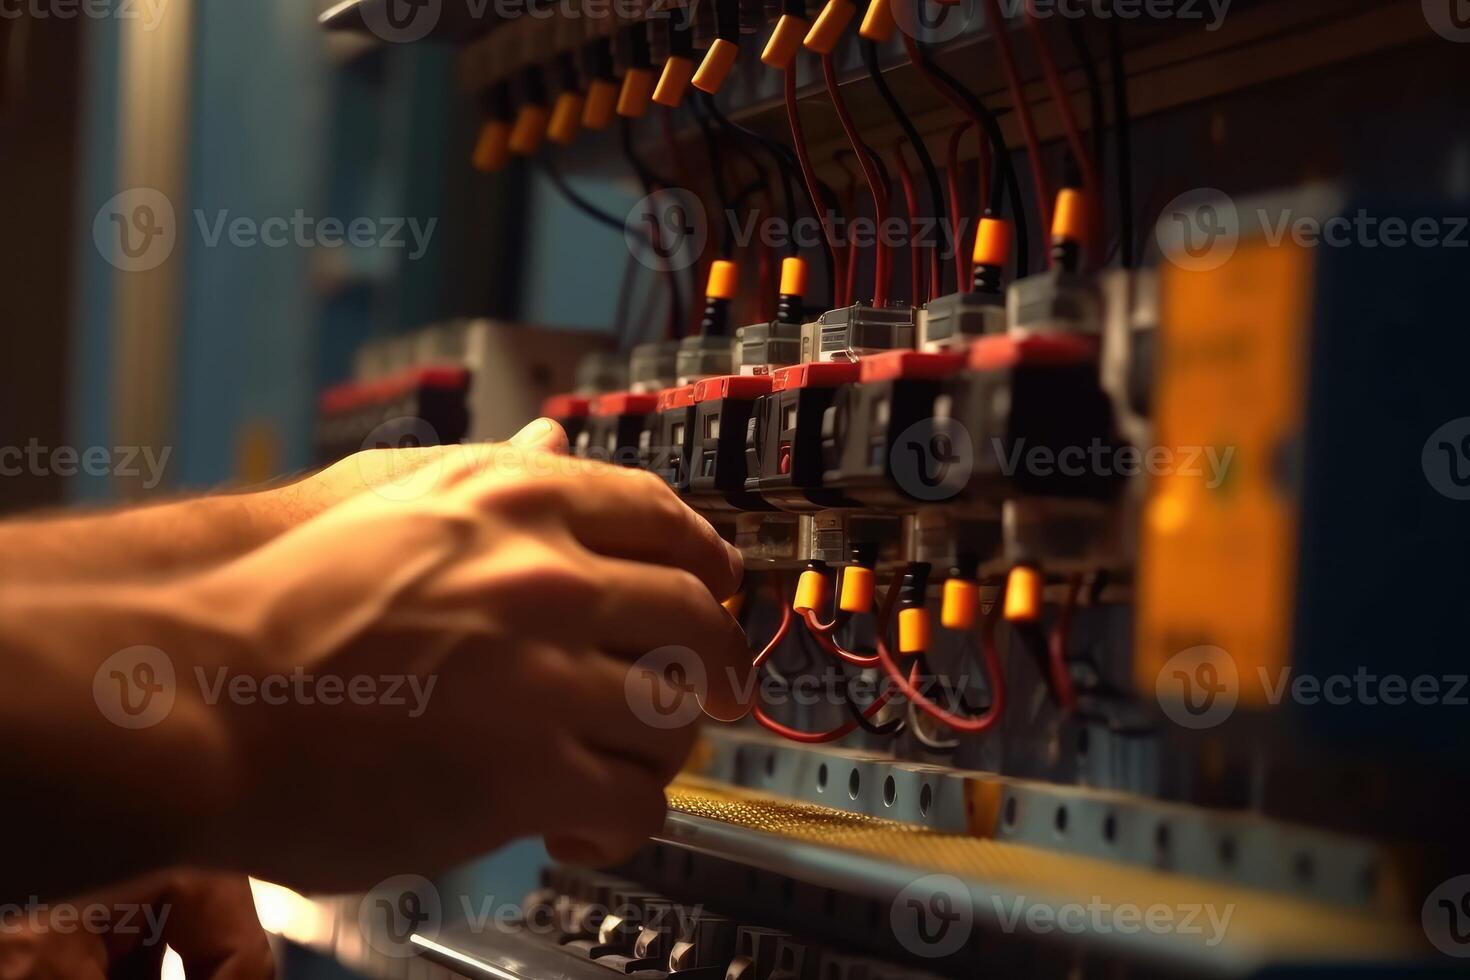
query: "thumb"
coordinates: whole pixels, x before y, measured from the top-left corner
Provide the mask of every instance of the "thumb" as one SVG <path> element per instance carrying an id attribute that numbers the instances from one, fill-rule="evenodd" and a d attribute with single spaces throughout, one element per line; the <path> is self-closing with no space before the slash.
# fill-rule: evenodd
<path id="1" fill-rule="evenodd" d="M 539 418 L 528 424 L 510 439 L 509 443 L 517 448 L 542 451 L 557 454 L 566 454 L 570 445 L 566 433 L 560 424 L 549 418 Z"/>

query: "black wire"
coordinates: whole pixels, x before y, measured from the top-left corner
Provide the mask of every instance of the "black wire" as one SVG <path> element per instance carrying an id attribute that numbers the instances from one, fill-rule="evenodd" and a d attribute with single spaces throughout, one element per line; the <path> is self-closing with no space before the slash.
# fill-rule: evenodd
<path id="1" fill-rule="evenodd" d="M 637 262 L 636 256 L 630 252 L 620 283 L 614 319 L 614 333 L 619 339 L 619 346 L 624 347 L 629 328 L 628 316 L 631 305 L 631 293 L 636 276 Z"/>
<path id="2" fill-rule="evenodd" d="M 766 151 L 775 162 L 781 178 L 786 208 L 786 215 L 790 227 L 795 228 L 797 216 L 794 173 L 799 166 L 791 149 L 771 139 L 731 121 L 721 112 L 712 96 L 700 92 L 704 105 L 718 126 L 738 138 L 737 143 L 741 140 L 756 144 Z M 794 255 L 798 246 L 793 238 L 788 244 Z M 745 154 L 757 170 L 762 169 L 752 156 Z"/>
<path id="3" fill-rule="evenodd" d="M 929 184 L 935 220 L 942 221 L 947 213 L 944 202 L 944 195 L 940 182 L 937 169 L 924 141 L 909 116 L 884 79 L 878 63 L 877 46 L 872 40 L 863 39 L 861 43 L 862 55 L 869 75 L 881 96 L 912 145 Z M 959 232 L 956 228 L 949 231 L 955 238 L 954 247 L 959 249 Z M 919 215 L 911 215 L 911 221 L 918 222 Z M 939 253 L 935 250 L 936 260 Z"/>
<path id="4" fill-rule="evenodd" d="M 1117 16 L 1108 18 L 1109 69 L 1112 82 L 1113 111 L 1117 160 L 1117 180 L 1119 200 L 1122 263 L 1125 269 L 1133 268 L 1135 263 L 1134 218 L 1131 121 L 1127 85 L 1126 67 L 1120 27 Z"/>
<path id="5" fill-rule="evenodd" d="M 700 100 L 696 99 L 693 103 L 695 117 L 704 138 L 715 192 L 721 207 L 723 232 L 721 244 L 721 257 L 727 259 L 732 257 L 735 245 L 734 229 L 727 216 L 732 212 L 731 203 L 726 190 L 718 143 L 708 115 Z"/>
<path id="6" fill-rule="evenodd" d="M 975 116 L 979 118 L 992 145 L 997 170 L 990 191 L 990 199 L 987 205 L 988 212 L 998 216 L 1002 214 L 1002 194 L 1010 199 L 1016 238 L 1016 278 L 1024 278 L 1029 272 L 1029 235 L 1026 214 L 1018 178 L 997 117 L 982 101 L 934 62 L 927 48 L 917 42 L 915 46 L 926 68 L 965 102 Z"/>
<path id="7" fill-rule="evenodd" d="M 965 714 L 974 715 L 980 714 L 985 709 L 978 709 L 965 698 L 962 692 L 949 684 L 946 678 L 936 672 L 929 661 L 925 652 L 919 652 L 916 657 L 921 677 L 931 677 L 939 687 L 945 701 L 953 703 Z"/>
<path id="8" fill-rule="evenodd" d="M 1087 81 L 1089 97 L 1089 110 L 1091 118 L 1090 134 L 1093 142 L 1093 156 L 1101 179 L 1104 172 L 1107 146 L 1106 113 L 1103 84 L 1082 23 L 1079 19 L 1068 19 L 1069 35 L 1080 66 Z"/>
<path id="9" fill-rule="evenodd" d="M 570 205 L 599 224 L 628 235 L 634 235 L 649 248 L 653 247 L 653 240 L 640 228 L 631 228 L 625 220 L 619 220 L 576 192 L 548 157 L 543 156 L 538 158 L 541 170 Z M 678 312 L 678 322 L 682 324 L 682 302 L 679 296 L 679 285 L 670 269 L 665 277 L 669 290 L 669 300 Z M 617 315 L 626 321 L 625 303 L 629 303 L 629 272 L 624 272 L 622 285 L 617 293 Z M 629 340 L 620 324 L 616 334 L 620 346 Z"/>
<path id="10" fill-rule="evenodd" d="M 620 117 L 621 124 L 620 129 L 622 152 L 644 187 L 650 194 L 655 187 L 675 187 L 674 181 L 662 176 L 648 166 L 636 152 L 631 119 L 627 117 Z"/>
<path id="11" fill-rule="evenodd" d="M 658 187 L 674 187 L 672 182 L 662 177 L 651 169 L 635 151 L 630 118 L 621 117 L 621 138 L 623 154 L 636 174 L 646 194 L 651 196 Z M 670 294 L 672 324 L 675 336 L 682 338 L 686 333 L 684 302 L 676 271 L 667 263 L 661 263 Z"/>
<path id="12" fill-rule="evenodd" d="M 648 236 L 639 229 L 629 229 L 626 222 L 601 209 L 583 197 L 568 184 L 565 179 L 547 158 L 541 157 L 538 162 L 556 189 L 578 210 L 595 221 L 620 232 L 629 232 L 648 242 Z"/>
<path id="13" fill-rule="evenodd" d="M 849 674 L 845 668 L 840 668 L 843 681 L 843 698 L 845 706 L 858 726 L 868 733 L 882 737 L 894 737 L 901 733 L 905 726 L 905 720 L 901 718 L 879 725 L 864 715 L 864 708 L 858 705 L 852 693 L 852 686 L 860 678 L 860 674 Z"/>

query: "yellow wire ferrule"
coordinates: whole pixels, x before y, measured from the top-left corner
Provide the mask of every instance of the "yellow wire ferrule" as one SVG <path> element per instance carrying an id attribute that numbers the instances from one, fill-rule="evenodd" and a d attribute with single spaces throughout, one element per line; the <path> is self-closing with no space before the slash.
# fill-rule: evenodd
<path id="1" fill-rule="evenodd" d="M 828 0 L 804 40 L 804 47 L 816 53 L 826 55 L 834 51 L 843 33 L 856 14 L 856 8 L 850 0 Z"/>
<path id="2" fill-rule="evenodd" d="M 853 613 L 865 613 L 871 610 L 873 604 L 875 583 L 875 574 L 873 570 L 860 565 L 851 565 L 842 569 L 839 602 L 839 609 L 844 612 Z"/>
<path id="3" fill-rule="evenodd" d="M 900 610 L 898 620 L 898 647 L 900 653 L 908 655 L 920 653 L 929 649 L 931 637 L 930 632 L 930 620 L 928 610 L 923 607 L 913 607 Z"/>
<path id="4" fill-rule="evenodd" d="M 807 569 L 801 573 L 792 606 L 793 610 L 800 614 L 817 611 L 825 605 L 828 593 L 827 576 L 819 570 Z"/>
<path id="5" fill-rule="evenodd" d="M 1039 621 L 1042 615 L 1043 597 L 1043 579 L 1039 569 L 1025 565 L 1013 568 L 1009 574 L 1006 586 L 1003 614 L 1008 623 L 1029 623 Z"/>
<path id="6" fill-rule="evenodd" d="M 979 604 L 979 585 L 975 582 L 959 578 L 950 578 L 945 581 L 942 590 L 941 613 L 941 625 L 948 630 L 965 631 L 972 629 L 976 623 Z"/>

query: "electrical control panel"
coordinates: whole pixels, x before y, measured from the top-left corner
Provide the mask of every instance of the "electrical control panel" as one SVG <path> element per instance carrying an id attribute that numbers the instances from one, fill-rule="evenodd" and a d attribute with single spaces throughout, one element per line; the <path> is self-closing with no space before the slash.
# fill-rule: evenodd
<path id="1" fill-rule="evenodd" d="M 473 29 L 461 52 L 462 81 L 480 100 L 475 167 L 502 180 L 522 156 L 556 180 L 563 163 L 634 177 L 648 196 L 628 215 L 592 215 L 625 231 L 628 267 L 659 300 L 617 348 L 572 356 L 542 411 L 566 427 L 575 456 L 652 471 L 745 557 L 746 583 L 726 605 L 749 638 L 756 682 L 746 719 L 707 727 L 671 794 L 666 830 L 625 867 L 548 867 L 512 928 L 492 937 L 449 926 L 413 951 L 463 975 L 823 980 L 981 976 L 1397 975 L 1450 968 L 1461 954 L 1437 891 L 1470 869 L 1458 819 L 1469 794 L 1454 620 L 1466 590 L 1468 415 L 1459 378 L 1470 344 L 1455 327 L 1465 254 L 1449 244 L 1466 215 L 1467 151 L 1451 99 L 1394 93 L 1405 74 L 1435 85 L 1463 78 L 1463 56 L 1416 4 L 1242 1 L 1210 29 L 1183 16 L 1121 17 L 1121 1 L 1050 15 L 1039 4 L 703 0 L 592 17 L 583 5 Z M 473 439 L 478 404 L 445 375 L 420 373 L 375 390 L 425 415 L 450 391 Z M 380 409 L 335 388 L 323 401 L 323 453 L 346 451 Z M 1120 926 L 1119 908 L 1235 917 L 1218 931 Z M 1421 156 L 1389 165 L 1344 105 Z"/>

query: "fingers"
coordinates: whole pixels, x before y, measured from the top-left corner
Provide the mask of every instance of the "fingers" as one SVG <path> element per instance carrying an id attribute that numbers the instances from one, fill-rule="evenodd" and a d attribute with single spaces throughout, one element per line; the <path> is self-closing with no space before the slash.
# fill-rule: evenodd
<path id="1" fill-rule="evenodd" d="M 726 609 L 687 572 L 607 558 L 596 565 L 599 577 L 607 584 L 589 617 L 611 651 L 637 663 L 658 651 L 695 689 L 700 703 L 710 715 L 721 720 L 734 720 L 744 715 L 742 705 L 748 701 L 753 655 L 743 630 Z"/>
<path id="2" fill-rule="evenodd" d="M 642 767 L 607 756 L 572 740 L 562 749 L 564 765 L 577 784 L 569 788 L 569 800 L 557 802 L 545 816 L 544 831 L 549 849 L 571 862 L 593 866 L 613 865 L 629 858 L 647 843 L 649 837 L 661 831 L 668 810 L 662 782 L 650 777 Z"/>
<path id="3" fill-rule="evenodd" d="M 538 418 L 525 426 L 509 440 L 510 444 L 519 448 L 562 455 L 569 450 L 569 442 L 566 432 L 560 424 L 549 418 Z"/>
<path id="4" fill-rule="evenodd" d="M 179 954 L 189 980 L 272 980 L 275 975 L 274 960 L 264 931 L 256 915 L 253 896 L 247 879 L 240 875 L 191 873 L 181 877 L 169 894 L 174 912 L 163 925 L 163 940 Z"/>
<path id="5" fill-rule="evenodd" d="M 716 598 L 723 599 L 737 592 L 744 570 L 739 552 L 722 540 L 706 520 L 685 505 L 662 480 L 651 474 L 577 460 L 563 460 L 539 473 L 546 461 L 533 456 L 525 461 L 527 471 L 538 478 L 529 480 L 473 479 L 463 490 L 484 507 L 499 508 L 514 520 L 531 521 L 538 515 L 554 514 L 586 548 L 602 555 L 683 569 L 698 578 Z"/>

